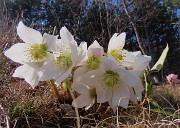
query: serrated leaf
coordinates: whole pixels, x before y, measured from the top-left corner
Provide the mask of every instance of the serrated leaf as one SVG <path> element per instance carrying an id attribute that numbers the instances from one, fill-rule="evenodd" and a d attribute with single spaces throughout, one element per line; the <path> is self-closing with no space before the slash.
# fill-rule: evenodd
<path id="1" fill-rule="evenodd" d="M 164 49 L 160 57 L 156 63 L 151 70 L 155 70 L 160 71 L 163 66 L 165 60 L 168 52 L 169 50 L 169 48 L 168 43 L 165 49 Z"/>

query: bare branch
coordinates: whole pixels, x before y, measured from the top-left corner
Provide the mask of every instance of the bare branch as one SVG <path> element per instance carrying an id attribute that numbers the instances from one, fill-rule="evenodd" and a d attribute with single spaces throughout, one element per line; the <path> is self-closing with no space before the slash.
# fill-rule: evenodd
<path id="1" fill-rule="evenodd" d="M 144 50 L 142 42 L 140 40 L 140 36 L 139 36 L 136 24 L 134 23 L 127 9 L 127 4 L 126 6 L 125 0 L 122 0 L 123 7 L 126 14 L 127 15 L 130 22 L 134 30 L 136 37 L 139 47 L 141 50 L 143 54 L 145 54 L 145 50 Z"/>

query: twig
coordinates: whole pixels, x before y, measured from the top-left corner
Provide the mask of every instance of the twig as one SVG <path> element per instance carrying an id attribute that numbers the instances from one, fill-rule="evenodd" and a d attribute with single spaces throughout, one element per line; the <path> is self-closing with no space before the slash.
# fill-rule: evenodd
<path id="1" fill-rule="evenodd" d="M 141 42 L 140 39 L 138 32 L 137 27 L 133 21 L 127 9 L 127 4 L 126 6 L 125 0 L 122 0 L 122 5 L 123 3 L 124 10 L 126 14 L 127 15 L 130 22 L 131 23 L 135 33 L 136 37 L 139 47 L 141 50 L 144 55 L 145 53 L 145 51 Z"/>

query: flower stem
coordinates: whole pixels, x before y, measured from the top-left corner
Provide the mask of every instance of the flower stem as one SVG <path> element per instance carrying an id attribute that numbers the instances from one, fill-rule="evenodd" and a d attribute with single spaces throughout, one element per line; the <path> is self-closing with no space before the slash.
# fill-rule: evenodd
<path id="1" fill-rule="evenodd" d="M 55 84 L 54 80 L 50 80 L 48 83 L 49 88 L 50 87 L 54 94 L 58 99 L 58 100 L 63 101 L 63 100 L 58 90 L 56 85 Z"/>
<path id="2" fill-rule="evenodd" d="M 80 122 L 80 118 L 79 114 L 78 109 L 79 108 L 75 107 L 75 111 L 77 120 L 77 128 L 81 128 Z M 70 86 L 68 86 L 68 91 L 70 94 L 73 100 L 75 99 L 75 97 Z M 75 105 L 76 107 L 76 103 L 75 101 Z"/>

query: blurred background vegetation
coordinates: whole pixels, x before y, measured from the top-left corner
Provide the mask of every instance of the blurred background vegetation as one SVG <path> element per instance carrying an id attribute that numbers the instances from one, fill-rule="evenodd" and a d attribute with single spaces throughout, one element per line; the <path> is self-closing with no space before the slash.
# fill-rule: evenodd
<path id="1" fill-rule="evenodd" d="M 180 74 L 180 4 L 180 0 L 0 0 L 0 37 L 4 37 L 3 33 L 4 34 L 8 34 L 7 36 L 12 39 L 6 39 L 6 43 L 3 39 L 0 40 L 1 46 L 1 51 L 3 51 L 14 43 L 17 43 L 18 38 L 16 34 L 16 27 L 19 21 L 21 20 L 28 26 L 32 27 L 41 31 L 42 33 L 59 34 L 59 31 L 62 26 L 66 26 L 69 30 L 74 36 L 78 43 L 82 41 L 86 41 L 90 45 L 96 39 L 106 50 L 109 40 L 114 33 L 120 33 L 125 31 L 127 35 L 125 48 L 133 51 L 140 50 L 146 54 L 152 56 L 151 67 L 156 62 L 166 45 L 168 42 L 170 49 L 163 71 L 159 75 L 159 80 L 164 81 L 163 77 L 171 73 Z"/>

